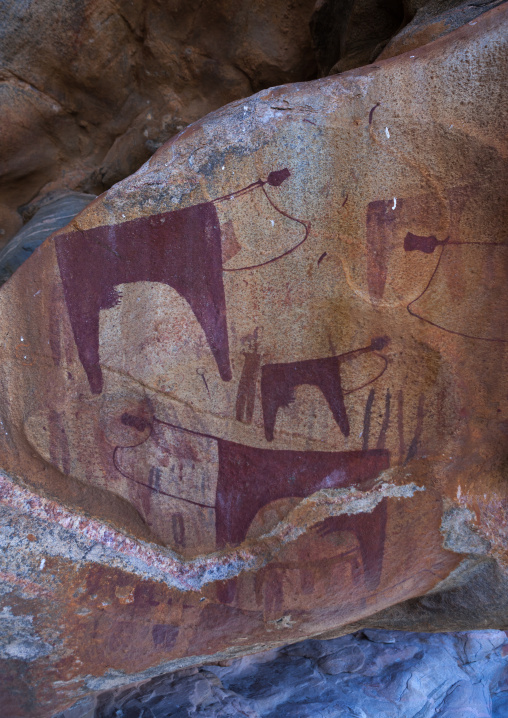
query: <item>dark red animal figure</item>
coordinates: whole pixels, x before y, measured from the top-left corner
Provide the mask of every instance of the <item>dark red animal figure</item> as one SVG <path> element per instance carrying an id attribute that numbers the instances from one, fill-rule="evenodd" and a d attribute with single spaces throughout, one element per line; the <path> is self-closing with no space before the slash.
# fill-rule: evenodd
<path id="1" fill-rule="evenodd" d="M 286 406 L 293 400 L 295 387 L 303 384 L 314 385 L 320 388 L 328 403 L 336 422 L 345 436 L 349 436 L 349 423 L 343 397 L 340 374 L 340 357 L 333 356 L 329 357 L 289 363 L 269 364 L 262 366 L 261 379 L 261 386 L 265 432 L 266 440 L 273 441 L 277 411 L 281 407 Z"/>
<path id="2" fill-rule="evenodd" d="M 269 503 L 279 499 L 293 497 L 305 498 L 322 489 L 355 487 L 365 490 L 372 488 L 373 480 L 384 470 L 389 468 L 390 455 L 387 450 L 332 452 L 277 450 L 255 448 L 218 439 L 219 461 L 219 471 L 216 502 L 216 534 L 217 546 L 236 545 L 243 541 L 257 512 Z M 386 500 L 370 513 L 334 517 L 322 523 L 319 533 L 326 535 L 333 532 L 350 531 L 354 533 L 359 543 L 364 575 L 370 588 L 376 588 L 380 581 L 386 528 Z"/>
<path id="3" fill-rule="evenodd" d="M 55 240 L 57 259 L 62 280 L 65 299 L 80 360 L 86 372 L 92 394 L 102 393 L 103 381 L 99 360 L 99 311 L 115 306 L 120 300 L 115 287 L 121 284 L 146 281 L 163 283 L 175 289 L 189 304 L 203 330 L 216 361 L 221 378 L 225 381 L 231 380 L 231 375 L 224 289 L 222 275 L 221 236 L 219 220 L 214 203 L 224 198 L 173 211 L 141 218 L 119 224 L 59 235 Z M 271 172 L 266 181 L 260 180 L 227 197 L 237 196 L 267 184 L 277 187 L 290 176 L 289 169 Z"/>
<path id="4" fill-rule="evenodd" d="M 384 449 L 334 452 L 275 450 L 244 445 L 186 429 L 153 417 L 151 423 L 129 414 L 123 414 L 121 422 L 141 432 L 151 429 L 147 439 L 157 440 L 157 424 L 217 441 L 218 455 L 218 473 L 215 505 L 206 507 L 215 509 L 216 543 L 218 548 L 240 545 L 245 539 L 250 526 L 258 512 L 270 503 L 281 499 L 294 497 L 305 498 L 322 489 L 334 489 L 354 486 L 362 491 L 372 489 L 375 478 L 390 466 L 390 452 Z M 372 590 L 378 586 L 381 575 L 387 514 L 386 501 L 382 501 L 371 513 L 338 516 L 328 519 L 319 526 L 318 533 L 323 536 L 336 532 L 347 531 L 354 533 L 359 543 L 366 583 Z M 159 482 L 150 481 L 149 477 L 138 478 L 124 473 L 114 458 L 114 464 L 124 477 L 156 493 L 168 494 L 160 489 Z M 182 497 L 174 496 L 182 502 Z"/>
<path id="5" fill-rule="evenodd" d="M 80 360 L 85 370 L 92 393 L 101 394 L 103 382 L 99 353 L 99 312 L 119 303 L 118 285 L 143 281 L 160 282 L 173 288 L 187 301 L 204 332 L 223 381 L 232 379 L 227 328 L 223 272 L 222 263 L 221 230 L 214 202 L 246 193 L 265 184 L 277 187 L 291 175 L 287 169 L 283 169 L 236 192 L 206 203 L 121 223 L 56 236 L 55 245 L 65 299 Z M 373 480 L 389 466 L 389 452 L 383 449 L 341 452 L 274 450 L 246 446 L 215 437 L 208 437 L 217 440 L 219 464 L 215 507 L 217 547 L 237 545 L 243 541 L 256 514 L 270 502 L 289 497 L 307 497 L 321 489 L 342 488 L 355 485 L 364 490 L 371 488 Z M 294 389 L 303 383 L 318 386 L 327 400 L 336 422 L 345 436 L 350 433 L 340 377 L 340 363 L 351 354 L 382 349 L 387 340 L 379 337 L 366 347 L 344 355 L 283 364 L 271 364 L 261 367 L 261 387 L 265 432 L 268 442 L 273 440 L 277 411 L 292 400 Z M 371 514 L 337 517 L 321 525 L 321 533 L 349 530 L 355 533 L 359 542 L 364 572 L 370 586 L 375 588 L 380 581 L 386 520 L 386 507 L 384 502 Z M 260 367 L 258 357 L 244 369 L 243 382 L 236 409 L 237 417 L 252 420 L 252 400 L 247 393 Z M 166 493 L 148 476 L 128 476 L 116 461 L 119 446 L 113 451 L 113 464 L 123 476 L 153 492 Z M 166 423 L 154 417 L 151 422 L 129 414 L 122 414 L 121 421 L 139 431 L 151 430 L 146 440 L 153 436 L 153 425 Z M 285 213 L 266 195 L 275 210 L 306 227 L 305 235 L 301 242 L 269 263 L 293 251 L 307 238 L 310 225 Z M 190 431 L 184 427 L 168 425 L 183 431 Z"/>

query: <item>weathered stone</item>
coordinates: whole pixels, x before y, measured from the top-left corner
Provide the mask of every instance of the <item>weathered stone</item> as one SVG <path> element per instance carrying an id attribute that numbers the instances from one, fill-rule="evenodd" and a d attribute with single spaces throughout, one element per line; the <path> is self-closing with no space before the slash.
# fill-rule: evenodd
<path id="1" fill-rule="evenodd" d="M 99 193 L 138 169 L 165 141 L 210 110 L 269 86 L 315 78 L 319 64 L 322 74 L 342 71 L 422 45 L 473 19 L 502 0 L 471 2 L 464 0 L 345 0 L 325 0 L 315 5 L 315 0 L 273 0 L 269 4 L 260 0 L 222 0 L 213 3 L 143 0 L 100 3 L 65 0 L 40 0 L 36 3 L 5 0 L 0 7 L 0 84 L 2 135 L 0 142 L 0 247 L 21 228 L 20 206 L 62 189 Z"/>
<path id="2" fill-rule="evenodd" d="M 34 215 L 0 252 L 0 285 L 7 281 L 40 244 L 55 231 L 64 227 L 83 209 L 94 199 L 94 195 L 72 192 L 63 192 L 54 197 L 48 197 L 48 201 L 36 211 Z"/>
<path id="3" fill-rule="evenodd" d="M 315 718 L 321 716 L 340 718 L 431 718 L 437 716 L 463 718 L 505 718 L 508 705 L 508 640 L 502 631 L 493 631 L 441 635 L 375 631 L 365 631 L 330 641 L 306 641 L 281 650 L 233 661 L 226 667 L 210 665 L 200 670 L 192 669 L 153 679 L 147 683 L 118 689 L 98 696 L 96 700 L 64 712 L 54 718 L 137 718 L 144 713 L 152 718 L 200 716 L 211 718 L 247 716 L 251 718 Z M 337 656 L 355 656 L 355 663 L 345 662 L 339 665 Z"/>
<path id="4" fill-rule="evenodd" d="M 315 63 L 308 23 L 316 0 L 218 0 L 204 3 L 200 0 L 119 0 L 98 3 L 94 0 L 43 0 L 31 1 L 5 0 L 0 5 L 0 102 L 2 131 L 0 141 L 0 246 L 13 236 L 21 224 L 16 208 L 51 191 L 66 189 L 98 193 L 137 170 L 163 142 L 190 123 L 222 105 L 272 85 L 309 79 L 315 76 Z"/>
<path id="5" fill-rule="evenodd" d="M 460 620 L 464 629 L 480 620 L 474 594 L 456 620 L 446 612 L 447 599 L 476 575 L 501 602 L 481 617 L 487 627 L 505 626 L 506 492 L 505 475 L 507 408 L 506 382 L 507 302 L 505 94 L 508 7 L 502 6 L 423 49 L 336 77 L 266 91 L 218 111 L 181 132 L 136 173 L 93 202 L 67 227 L 42 244 L 0 291 L 0 425 L 3 603 L 26 648 L 25 657 L 4 659 L 2 702 L 13 715 L 45 717 L 82 696 L 186 667 L 260 651 L 311 636 L 351 631 L 353 627 L 415 628 Z"/>
<path id="6" fill-rule="evenodd" d="M 466 0 L 318 0 L 310 24 L 320 75 L 340 73 L 378 60 L 385 59 L 422 46 L 469 22 L 474 22 L 478 16 L 500 4 L 504 0 L 482 0 L 472 3 Z"/>
<path id="7" fill-rule="evenodd" d="M 384 59 L 413 50 L 441 37 L 467 23 L 475 23 L 480 14 L 500 4 L 505 0 L 479 0 L 475 3 L 462 0 L 409 0 L 407 10 L 410 20 L 390 41 L 377 57 L 378 60 Z"/>

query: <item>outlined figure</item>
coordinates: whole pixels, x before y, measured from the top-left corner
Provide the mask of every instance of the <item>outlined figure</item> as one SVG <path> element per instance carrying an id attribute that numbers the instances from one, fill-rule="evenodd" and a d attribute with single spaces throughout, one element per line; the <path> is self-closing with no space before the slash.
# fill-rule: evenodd
<path id="1" fill-rule="evenodd" d="M 113 465 L 126 478 L 156 493 L 173 498 L 198 508 L 215 510 L 216 548 L 237 546 L 246 539 L 250 526 L 259 511 L 272 502 L 287 498 L 305 498 L 322 489 L 355 487 L 362 491 L 371 489 L 375 480 L 390 464 L 390 451 L 383 449 L 321 452 L 313 451 L 277 450 L 248 446 L 184 428 L 154 417 L 149 423 L 125 412 L 120 419 L 121 423 L 134 428 L 143 436 L 139 443 L 126 447 L 116 447 L 113 453 Z M 156 436 L 158 430 L 165 427 L 189 439 L 213 441 L 217 445 L 218 457 L 217 482 L 215 503 L 201 503 L 181 495 L 170 494 L 162 488 L 160 478 L 153 469 L 148 477 L 140 478 L 126 474 L 118 460 L 118 452 L 123 448 L 136 448 Z M 324 534 L 333 531 L 350 531 L 357 535 L 364 571 L 371 572 L 370 585 L 378 585 L 383 554 L 387 509 L 379 506 L 371 514 L 337 517 L 322 527 Z"/>
<path id="2" fill-rule="evenodd" d="M 406 233 L 403 246 L 406 253 L 420 253 L 437 256 L 437 261 L 427 283 L 419 295 L 406 306 L 409 314 L 440 330 L 470 339 L 498 342 L 508 342 L 508 297 L 505 289 L 508 272 L 508 242 L 483 241 L 479 239 L 464 240 L 461 235 L 461 219 L 468 203 L 477 198 L 479 188 L 471 185 L 447 189 L 449 216 L 447 235 L 443 240 L 438 240 L 435 235 L 423 236 L 410 232 Z"/>
<path id="3" fill-rule="evenodd" d="M 508 297 L 505 284 L 508 273 L 508 243 L 454 241 L 447 239 L 440 241 L 433 236 L 419 236 L 408 233 L 404 241 L 404 250 L 408 252 L 439 253 L 436 265 L 426 286 L 419 296 L 406 306 L 409 314 L 443 331 L 466 338 L 494 342 L 508 342 Z"/>
<path id="4" fill-rule="evenodd" d="M 440 205 L 432 195 L 420 195 L 413 197 L 402 197 L 371 201 L 367 206 L 366 215 L 365 240 L 367 280 L 368 291 L 371 301 L 376 304 L 386 299 L 393 280 L 392 264 L 396 259 L 400 246 L 400 237 L 410 221 L 412 226 L 425 226 L 425 219 L 439 211 Z"/>
<path id="5" fill-rule="evenodd" d="M 276 205 L 266 191 L 266 186 L 279 187 L 291 174 L 287 168 L 270 173 L 265 181 L 261 179 L 237 191 L 210 201 L 165 213 L 135 219 L 118 224 L 58 235 L 55 239 L 56 254 L 63 286 L 65 300 L 81 364 L 85 370 L 92 394 L 102 393 L 103 380 L 99 354 L 99 311 L 114 307 L 121 299 L 115 287 L 122 284 L 140 282 L 159 282 L 173 288 L 187 301 L 204 332 L 222 380 L 228 382 L 232 379 L 226 318 L 226 307 L 222 271 L 252 270 L 281 259 L 297 249 L 308 237 L 310 224 L 287 214 Z M 215 205 L 219 201 L 240 197 L 257 189 L 262 190 L 273 209 L 302 227 L 302 236 L 299 242 L 277 256 L 260 263 L 227 270 L 222 264 L 221 229 Z"/>

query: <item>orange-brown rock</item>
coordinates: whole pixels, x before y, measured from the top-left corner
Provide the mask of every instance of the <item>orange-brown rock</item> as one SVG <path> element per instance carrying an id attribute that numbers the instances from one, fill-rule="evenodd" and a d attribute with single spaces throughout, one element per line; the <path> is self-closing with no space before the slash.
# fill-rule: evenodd
<path id="1" fill-rule="evenodd" d="M 212 3 L 144 0 L 99 3 L 89 0 L 79 3 L 68 0 L 39 0 L 35 3 L 5 0 L 0 8 L 0 85 L 2 134 L 0 140 L 0 247 L 14 235 L 40 204 L 55 191 L 101 192 L 139 168 L 166 140 L 208 112 L 268 86 L 314 78 L 317 73 L 340 72 L 423 45 L 472 20 L 500 1 L 470 3 L 465 0 L 350 0 L 344 2 L 337 0 L 273 0 L 269 4 L 261 0 L 221 1 Z"/>
<path id="2" fill-rule="evenodd" d="M 112 188 L 40 247 L 0 290 L 0 437 L 4 591 L 2 616 L 13 637 L 5 643 L 3 703 L 14 716 L 48 715 L 81 695 L 180 668 L 363 625 L 419 629 L 505 627 L 506 491 L 507 392 L 506 98 L 502 90 L 506 75 L 508 7 L 503 6 L 424 48 L 336 77 L 263 91 L 197 121 L 160 149 L 136 174 Z M 454 617 L 446 609 L 466 596 Z"/>
<path id="3" fill-rule="evenodd" d="M 98 193 L 138 169 L 164 141 L 198 118 L 227 103 L 268 86 L 308 79 L 315 76 L 315 63 L 308 23 L 316 0 L 252 0 L 186 1 L 128 0 L 108 1 L 40 0 L 33 2 L 4 1 L 0 8 L 0 99 L 2 132 L 0 139 L 0 246 L 22 226 L 18 208 L 58 188 Z"/>
<path id="4" fill-rule="evenodd" d="M 377 57 L 380 61 L 414 49 L 441 37 L 467 23 L 475 24 L 479 15 L 500 4 L 505 0 L 481 0 L 477 2 L 469 2 L 462 0 L 407 0 L 405 4 L 405 23 L 390 40 Z"/>
<path id="5" fill-rule="evenodd" d="M 473 3 L 463 0 L 318 0 L 310 24 L 319 72 L 324 75 L 339 73 L 381 59 L 389 58 L 424 45 L 469 22 L 475 22 L 478 16 L 500 4 L 504 0 L 483 0 Z"/>

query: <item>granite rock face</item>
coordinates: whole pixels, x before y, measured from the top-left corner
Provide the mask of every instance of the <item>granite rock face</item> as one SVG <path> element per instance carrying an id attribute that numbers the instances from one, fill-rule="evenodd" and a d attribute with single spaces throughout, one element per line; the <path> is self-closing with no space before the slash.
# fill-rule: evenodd
<path id="1" fill-rule="evenodd" d="M 285 648 L 233 661 L 227 666 L 209 665 L 200 669 L 194 668 L 155 678 L 144 684 L 118 689 L 84 701 L 54 718 L 189 718 L 193 716 L 216 718 L 247 716 L 251 718 L 433 718 L 505 718 L 508 711 L 508 641 L 504 632 L 494 630 L 443 635 L 368 630 L 330 641 L 310 640 Z"/>
<path id="2" fill-rule="evenodd" d="M 45 717 L 82 696 L 183 668 L 248 654 L 317 636 L 333 637 L 367 626 L 427 630 L 506 626 L 506 378 L 508 245 L 506 241 L 506 78 L 508 8 L 505 4 L 422 49 L 338 76 L 269 90 L 230 105 L 191 125 L 163 147 L 135 174 L 95 200 L 65 228 L 43 243 L 0 290 L 0 495 L 2 544 L 2 607 L 9 627 L 1 698 L 9 715 Z"/>

